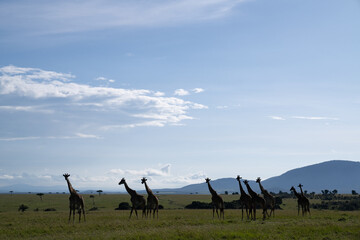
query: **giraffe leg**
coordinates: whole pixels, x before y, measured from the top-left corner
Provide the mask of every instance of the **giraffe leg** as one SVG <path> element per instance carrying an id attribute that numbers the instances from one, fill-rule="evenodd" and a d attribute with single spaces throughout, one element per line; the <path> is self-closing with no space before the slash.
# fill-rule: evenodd
<path id="1" fill-rule="evenodd" d="M 137 219 L 138 219 L 138 215 L 137 210 L 138 209 L 134 208 Z"/>
<path id="2" fill-rule="evenodd" d="M 142 211 L 142 218 L 144 218 L 144 215 L 146 219 L 147 217 L 147 215 L 146 210 L 147 210 L 145 206 Z"/>
<path id="3" fill-rule="evenodd" d="M 253 213 L 254 215 L 253 220 L 256 220 L 256 205 L 253 205 Z"/>
<path id="4" fill-rule="evenodd" d="M 70 205 L 69 210 L 69 214 L 68 223 L 70 223 L 71 215 L 72 209 Z"/>
<path id="5" fill-rule="evenodd" d="M 133 207 L 132 207 L 129 218 L 130 220 L 134 209 Z"/>
<path id="6" fill-rule="evenodd" d="M 300 209 L 300 205 L 298 203 L 298 217 L 299 215 Z"/>
<path id="7" fill-rule="evenodd" d="M 219 217 L 218 208 L 216 208 L 216 212 L 218 219 Z M 221 213 L 220 212 L 220 214 L 221 214 Z"/>
<path id="8" fill-rule="evenodd" d="M 75 208 L 73 207 L 72 209 L 73 213 L 73 223 L 74 225 L 75 217 Z"/>
<path id="9" fill-rule="evenodd" d="M 244 206 L 242 204 L 242 219 L 243 221 L 243 216 L 244 212 L 243 208 Z M 246 212 L 247 214 L 247 210 L 246 208 Z"/>

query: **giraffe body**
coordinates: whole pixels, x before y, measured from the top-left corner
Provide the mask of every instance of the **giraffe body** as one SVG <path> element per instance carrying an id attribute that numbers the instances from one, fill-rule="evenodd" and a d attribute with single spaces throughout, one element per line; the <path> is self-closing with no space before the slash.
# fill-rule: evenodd
<path id="1" fill-rule="evenodd" d="M 142 184 L 145 184 L 145 187 L 148 194 L 147 203 L 147 215 L 151 217 L 151 213 L 153 210 L 153 218 L 155 218 L 155 211 L 158 219 L 158 215 L 159 201 L 158 199 L 153 193 L 152 191 L 148 186 L 146 182 L 148 180 L 144 177 L 141 181 Z"/>
<path id="2" fill-rule="evenodd" d="M 244 209 L 244 205 L 245 207 L 247 218 L 249 221 L 249 216 L 253 217 L 252 214 L 252 200 L 251 196 L 246 193 L 243 188 L 241 184 L 241 178 L 240 176 L 236 176 L 238 177 L 236 178 L 239 183 L 240 191 L 240 202 L 242 210 L 242 219 L 243 221 Z"/>
<path id="3" fill-rule="evenodd" d="M 130 219 L 134 210 L 135 210 L 136 217 L 138 218 L 137 210 L 138 208 L 142 209 L 142 217 L 146 216 L 146 202 L 145 198 L 141 195 L 137 194 L 137 192 L 129 187 L 126 182 L 124 177 L 123 177 L 119 183 L 119 185 L 124 184 L 126 190 L 129 194 L 131 197 L 132 207 L 129 218 Z"/>
<path id="4" fill-rule="evenodd" d="M 273 214 L 273 217 L 275 217 L 275 199 L 267 190 L 263 188 L 260 177 L 255 181 L 258 183 L 265 200 L 266 204 L 266 207 L 269 207 L 271 211 L 269 212 L 271 213 L 267 215 L 270 216 Z"/>
<path id="5" fill-rule="evenodd" d="M 205 178 L 206 182 L 208 185 L 209 190 L 212 196 L 213 212 L 213 217 L 214 219 L 215 209 L 216 209 L 217 216 L 221 219 L 221 216 L 224 220 L 224 202 L 221 196 L 217 194 L 217 193 L 212 187 L 210 184 L 210 180 L 209 178 Z M 218 209 L 220 212 L 220 217 L 218 211 Z"/>
<path id="6" fill-rule="evenodd" d="M 305 196 L 303 191 L 302 188 L 302 186 L 304 185 L 300 184 L 297 186 L 299 187 L 301 191 L 301 195 L 303 199 L 304 205 L 304 209 L 305 215 L 308 211 L 309 215 L 311 215 L 310 212 L 310 204 L 308 198 Z"/>
<path id="7" fill-rule="evenodd" d="M 252 205 L 253 211 L 253 219 L 256 220 L 256 208 L 258 204 L 260 205 L 263 210 L 262 215 L 263 213 L 263 220 L 265 220 L 267 212 L 266 208 L 266 204 L 265 199 L 252 190 L 247 180 L 244 180 L 244 182 L 247 188 L 248 192 L 252 198 L 252 202 L 253 206 Z"/>
<path id="8" fill-rule="evenodd" d="M 82 196 L 76 192 L 76 191 L 72 186 L 68 178 L 69 178 L 70 174 L 66 174 L 68 173 L 62 175 L 64 176 L 67 182 L 69 191 L 70 192 L 69 203 L 70 212 L 69 213 L 69 217 L 68 221 L 70 222 L 71 216 L 72 213 L 73 215 L 73 224 L 75 220 L 75 212 L 77 209 L 77 211 L 79 215 L 79 223 L 81 220 L 81 213 L 83 214 L 84 220 L 85 221 L 86 221 L 85 212 L 84 200 Z"/>
<path id="9" fill-rule="evenodd" d="M 303 217 L 306 211 L 306 200 L 302 195 L 298 193 L 294 187 L 292 186 L 290 190 L 291 191 L 293 191 L 294 195 L 297 197 L 298 201 L 297 200 L 298 206 L 298 216 L 300 212 L 300 206 L 302 210 L 302 213 Z"/>

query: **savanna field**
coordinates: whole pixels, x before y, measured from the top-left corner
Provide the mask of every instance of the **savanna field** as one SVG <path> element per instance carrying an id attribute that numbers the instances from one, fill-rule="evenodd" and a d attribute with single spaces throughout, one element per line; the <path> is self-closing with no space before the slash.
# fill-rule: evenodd
<path id="1" fill-rule="evenodd" d="M 94 199 L 88 195 L 84 195 L 86 207 L 86 222 L 78 223 L 78 215 L 74 224 L 68 222 L 68 194 L 45 194 L 42 201 L 36 194 L 1 194 L 0 199 L 0 239 L 360 239 L 360 211 L 344 211 L 311 209 L 311 216 L 297 216 L 296 200 L 291 198 L 283 199 L 282 210 L 276 210 L 276 216 L 262 221 L 258 210 L 258 220 L 254 221 L 241 220 L 241 209 L 225 209 L 225 220 L 212 219 L 212 210 L 208 209 L 200 210 L 183 209 L 193 201 L 211 202 L 211 195 L 159 195 L 160 204 L 165 207 L 159 211 L 159 219 L 142 219 L 141 214 L 137 220 L 134 214 L 129 221 L 129 210 L 115 210 L 121 202 L 130 202 L 130 196 L 123 194 L 95 195 Z M 224 201 L 230 201 L 238 199 L 240 195 L 223 195 Z M 21 203 L 29 207 L 25 212 L 17 211 Z M 95 206 L 96 211 L 88 211 Z M 320 201 L 313 198 L 312 202 Z M 49 209 L 54 211 L 43 211 Z"/>

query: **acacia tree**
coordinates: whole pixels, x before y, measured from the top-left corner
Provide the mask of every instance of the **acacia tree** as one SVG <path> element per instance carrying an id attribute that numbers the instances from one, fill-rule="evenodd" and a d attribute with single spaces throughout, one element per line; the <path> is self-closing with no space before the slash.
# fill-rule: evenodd
<path id="1" fill-rule="evenodd" d="M 93 207 L 95 205 L 94 198 L 96 197 L 94 195 L 90 195 L 90 198 L 92 198 L 93 203 Z"/>
<path id="2" fill-rule="evenodd" d="M 44 193 L 39 193 L 35 194 L 38 195 L 40 198 L 42 202 L 42 198 L 44 194 Z"/>
<path id="3" fill-rule="evenodd" d="M 97 190 L 98 194 L 99 192 L 99 197 L 100 195 L 103 191 L 101 190 Z"/>

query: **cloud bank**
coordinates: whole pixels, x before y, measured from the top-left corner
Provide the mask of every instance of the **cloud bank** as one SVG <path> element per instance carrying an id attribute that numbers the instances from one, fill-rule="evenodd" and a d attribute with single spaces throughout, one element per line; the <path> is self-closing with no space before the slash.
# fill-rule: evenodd
<path id="1" fill-rule="evenodd" d="M 0 28 L 22 31 L 29 31 L 40 34 L 63 33 L 105 29 L 129 26 L 162 26 L 182 24 L 205 21 L 224 17 L 230 14 L 243 0 L 180 0 L 174 1 L 158 0 L 146 1 L 142 0 L 138 1 L 127 0 L 123 1 L 107 0 L 103 1 L 91 0 L 86 0 L 72 1 L 68 0 L 60 1 L 5 1 L 0 3 Z"/>
<path id="2" fill-rule="evenodd" d="M 81 118 L 83 114 L 89 115 L 94 118 L 102 118 L 100 122 L 105 123 L 103 126 L 99 126 L 99 129 L 106 130 L 116 127 L 129 128 L 144 126 L 153 126 L 162 127 L 168 125 L 181 125 L 183 121 L 193 119 L 189 114 L 190 110 L 206 109 L 207 106 L 189 101 L 186 101 L 178 97 L 164 97 L 165 94 L 161 92 L 143 89 L 130 89 L 94 86 L 76 83 L 76 77 L 74 75 L 44 70 L 36 68 L 23 68 L 10 65 L 0 68 L 0 99 L 10 95 L 11 101 L 7 99 L 5 105 L 0 105 L 0 112 L 7 112 L 11 111 L 22 112 L 27 112 L 35 114 L 56 114 L 58 111 L 63 114 L 67 113 Z M 93 135 L 80 133 L 74 137 L 89 138 L 97 138 Z M 18 102 L 24 102 L 23 99 L 30 105 L 18 104 Z M 104 113 L 104 117 L 98 114 L 100 112 Z M 111 122 L 116 124 L 105 124 Z"/>

